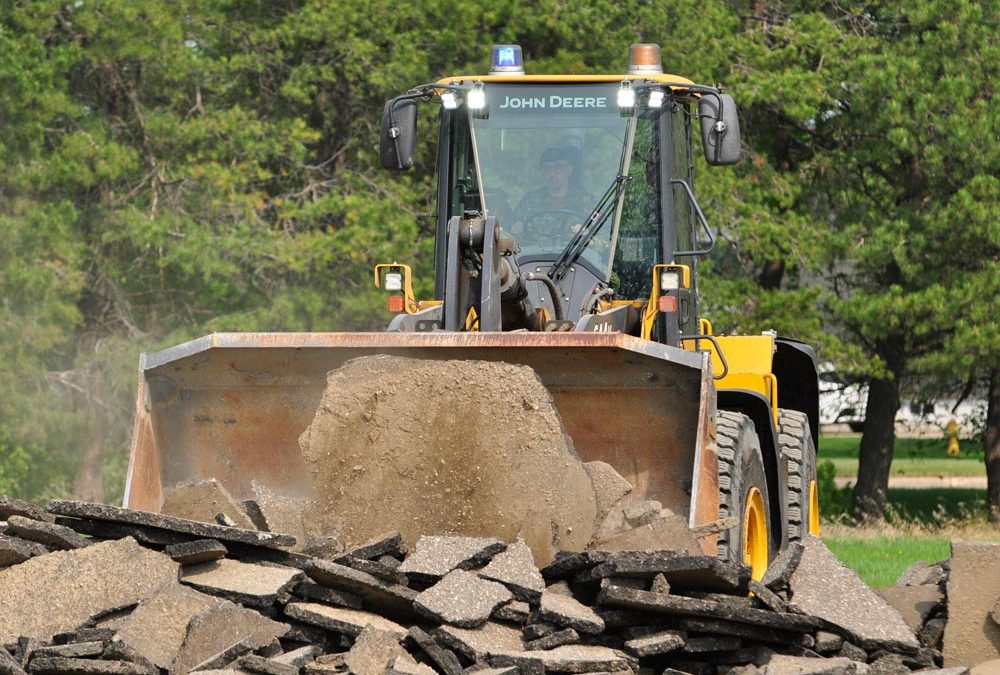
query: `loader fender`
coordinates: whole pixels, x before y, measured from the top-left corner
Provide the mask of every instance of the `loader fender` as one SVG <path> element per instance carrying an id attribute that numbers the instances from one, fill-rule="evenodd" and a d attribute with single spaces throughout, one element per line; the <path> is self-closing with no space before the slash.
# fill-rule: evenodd
<path id="1" fill-rule="evenodd" d="M 744 414 L 753 421 L 760 441 L 760 446 L 768 487 L 770 506 L 770 529 L 775 550 L 783 549 L 788 540 L 787 521 L 787 506 L 783 497 L 786 493 L 786 468 L 780 463 L 784 461 L 778 445 L 778 436 L 770 403 L 762 394 L 750 390 L 734 389 L 726 389 L 717 391 L 717 405 L 719 410 L 727 410 Z"/>
<path id="2" fill-rule="evenodd" d="M 819 395 L 817 357 L 812 347 L 802 342 L 787 338 L 776 338 L 776 351 L 773 358 L 772 371 L 778 381 L 778 402 L 782 409 L 799 411 L 807 416 L 814 446 L 819 449 Z"/>

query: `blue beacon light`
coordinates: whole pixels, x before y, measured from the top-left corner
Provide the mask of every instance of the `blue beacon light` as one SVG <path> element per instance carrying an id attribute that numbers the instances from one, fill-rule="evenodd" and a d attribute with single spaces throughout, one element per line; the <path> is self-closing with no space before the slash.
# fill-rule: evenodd
<path id="1" fill-rule="evenodd" d="M 524 74 L 522 54 L 521 49 L 519 45 L 493 45 L 492 52 L 490 75 L 509 74 Z"/>

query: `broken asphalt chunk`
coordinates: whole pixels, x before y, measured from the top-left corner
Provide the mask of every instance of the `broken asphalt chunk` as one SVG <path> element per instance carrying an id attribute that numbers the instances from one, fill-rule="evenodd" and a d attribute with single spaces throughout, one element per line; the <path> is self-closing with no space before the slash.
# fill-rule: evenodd
<path id="1" fill-rule="evenodd" d="M 392 616 L 403 618 L 413 618 L 417 616 L 412 604 L 418 594 L 415 590 L 400 585 L 387 582 L 368 574 L 336 563 L 315 559 L 305 564 L 305 571 L 308 576 L 319 583 L 336 589 L 350 592 L 360 597 L 366 602 Z"/>
<path id="2" fill-rule="evenodd" d="M 295 545 L 294 537 L 282 534 L 261 532 L 206 523 L 148 512 L 128 509 L 88 502 L 60 500 L 52 500 L 47 507 L 48 512 L 62 516 L 124 524 L 196 537 L 273 548 L 288 548 Z"/>
<path id="3" fill-rule="evenodd" d="M 226 557 L 227 549 L 221 542 L 211 539 L 200 539 L 166 546 L 164 553 L 180 564 L 185 565 L 202 563 L 220 559 Z"/>
<path id="4" fill-rule="evenodd" d="M 894 651 L 915 652 L 920 646 L 913 632 L 896 610 L 862 581 L 854 571 L 847 568 L 833 555 L 819 539 L 810 535 L 804 540 L 803 552 L 798 567 L 789 580 L 793 607 L 840 628 L 868 650 L 884 648 Z"/>
<path id="5" fill-rule="evenodd" d="M 82 549 L 56 552 L 30 559 L 16 566 L 0 570 L 0 607 L 19 607 L 18 612 L 0 612 L 0 644 L 12 643 L 21 635 L 47 640 L 57 633 L 73 630 L 97 614 L 136 603 L 151 595 L 162 585 L 177 578 L 178 565 L 164 555 L 144 548 L 131 539 L 97 543 Z M 72 576 L 65 574 L 66 569 L 75 570 Z"/>
<path id="6" fill-rule="evenodd" d="M 439 622 L 467 628 L 473 628 L 486 622 L 497 607 L 512 600 L 513 596 L 509 590 L 501 584 L 481 578 L 475 574 L 461 570 L 452 570 L 440 581 L 418 595 L 414 601 L 414 607 L 425 616 Z"/>
<path id="7" fill-rule="evenodd" d="M 505 549 L 506 545 L 500 539 L 456 536 L 436 536 L 423 536 L 417 541 L 414 552 L 403 561 L 398 570 L 411 578 L 426 582 L 435 582 L 454 569 L 461 569 L 465 570 L 485 564 L 496 554 Z"/>
<path id="8" fill-rule="evenodd" d="M 541 597 L 538 615 L 541 620 L 561 626 L 572 628 L 582 633 L 593 634 L 601 633 L 605 628 L 604 621 L 590 608 L 570 596 L 549 592 L 544 592 Z"/>
<path id="9" fill-rule="evenodd" d="M 303 577 L 303 573 L 297 569 L 272 565 L 261 565 L 225 559 L 185 567 L 182 571 L 181 582 L 209 594 L 225 598 L 246 606 L 261 609 L 268 609 L 274 603 L 282 592 L 290 588 Z"/>
<path id="10" fill-rule="evenodd" d="M 822 626 L 822 621 L 813 617 L 787 613 L 783 614 L 764 610 L 739 607 L 709 600 L 654 593 L 646 591 L 610 586 L 601 590 L 598 596 L 599 604 L 643 610 L 650 612 L 672 615 L 715 618 L 803 633 L 812 631 Z"/>
<path id="11" fill-rule="evenodd" d="M 530 549 L 523 540 L 519 539 L 508 546 L 506 550 L 496 555 L 486 567 L 476 572 L 480 577 L 504 584 L 514 595 L 517 599 L 528 602 L 537 601 L 545 587 L 545 581 L 536 566 Z"/>
<path id="12" fill-rule="evenodd" d="M 7 519 L 7 534 L 17 536 L 24 539 L 46 545 L 56 549 L 65 550 L 79 549 L 90 545 L 91 541 L 69 528 L 56 524 L 13 515 Z"/>
<path id="13" fill-rule="evenodd" d="M 333 607 L 316 603 L 290 603 L 284 609 L 285 615 L 291 618 L 320 627 L 329 631 L 355 637 L 359 635 L 367 625 L 372 625 L 395 636 L 400 640 L 407 635 L 407 629 L 396 623 L 377 614 L 369 612 L 339 607 Z"/>

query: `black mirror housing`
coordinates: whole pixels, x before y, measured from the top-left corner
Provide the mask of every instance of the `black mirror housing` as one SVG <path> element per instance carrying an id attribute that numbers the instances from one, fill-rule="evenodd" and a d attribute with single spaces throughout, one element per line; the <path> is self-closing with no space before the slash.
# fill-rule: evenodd
<path id="1" fill-rule="evenodd" d="M 410 169 L 413 165 L 413 160 L 416 138 L 417 112 L 417 102 L 412 99 L 392 99 L 386 103 L 381 122 L 380 145 L 380 163 L 383 168 L 397 171 Z"/>
<path id="2" fill-rule="evenodd" d="M 704 152 L 708 165 L 731 165 L 737 163 L 741 157 L 741 138 L 737 107 L 733 98 L 727 94 L 712 95 L 703 94 L 698 104 L 698 111 L 700 119 Z"/>

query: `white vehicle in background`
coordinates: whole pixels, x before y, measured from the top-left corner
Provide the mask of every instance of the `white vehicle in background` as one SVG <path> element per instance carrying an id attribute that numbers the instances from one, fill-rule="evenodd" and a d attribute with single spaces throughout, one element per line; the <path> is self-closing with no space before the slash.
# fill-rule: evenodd
<path id="1" fill-rule="evenodd" d="M 908 398 L 902 401 L 895 420 L 897 436 L 916 437 L 945 436 L 950 421 L 955 420 L 960 437 L 968 438 L 980 428 L 985 417 L 986 401 L 978 397 L 964 400 L 960 403 L 955 399 L 941 399 L 934 401 L 922 401 Z M 819 419 L 821 427 L 834 427 L 845 424 L 852 432 L 859 433 L 863 431 L 868 390 L 867 382 L 859 380 L 852 380 L 835 371 L 831 364 L 821 364 L 819 371 Z"/>

